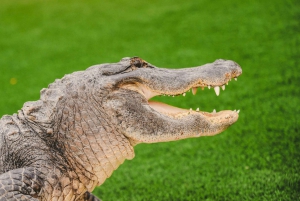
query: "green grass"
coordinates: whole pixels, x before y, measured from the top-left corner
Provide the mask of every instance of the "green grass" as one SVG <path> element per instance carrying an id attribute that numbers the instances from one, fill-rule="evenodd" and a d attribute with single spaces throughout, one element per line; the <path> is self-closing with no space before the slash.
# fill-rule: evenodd
<path id="1" fill-rule="evenodd" d="M 205 137 L 174 142 L 153 144 L 142 144 L 135 147 L 136 155 L 134 160 L 126 162 L 100 187 L 93 192 L 104 200 L 273 200 L 300 200 L 300 142 L 299 119 L 300 75 L 299 69 L 300 53 L 300 5 L 298 0 L 280 0 L 266 1 L 262 0 L 244 1 L 237 0 L 225 1 L 194 0 L 188 1 L 173 0 L 131 1 L 118 0 L 114 1 L 74 1 L 1 0 L 0 11 L 0 115 L 11 114 L 21 108 L 24 102 L 38 99 L 40 89 L 67 73 L 84 69 L 96 63 L 115 62 L 126 56 L 139 56 L 155 65 L 175 68 L 201 65 L 221 58 L 234 60 L 242 66 L 243 74 L 237 82 L 230 82 L 225 91 L 218 97 L 210 90 L 199 91 L 195 97 L 189 94 L 185 97 L 159 99 L 170 104 L 187 108 L 198 108 L 206 111 L 230 109 L 241 109 L 240 117 L 237 123 L 223 133 L 214 137 Z"/>

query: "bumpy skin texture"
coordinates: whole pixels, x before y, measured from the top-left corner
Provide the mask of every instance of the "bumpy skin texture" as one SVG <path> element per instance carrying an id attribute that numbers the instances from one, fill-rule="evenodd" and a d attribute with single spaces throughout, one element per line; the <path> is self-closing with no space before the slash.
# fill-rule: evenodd
<path id="1" fill-rule="evenodd" d="M 152 96 L 165 94 L 170 95 L 177 95 L 182 94 L 192 88 L 221 86 L 242 73 L 241 68 L 233 61 L 218 60 L 213 63 L 199 67 L 176 70 L 158 68 L 136 57 L 131 58 L 123 58 L 120 62 L 93 66 L 86 70 L 68 75 L 50 84 L 48 88 L 42 90 L 40 100 L 32 102 L 26 102 L 21 110 L 17 114 L 3 116 L 0 121 L 0 201 L 11 200 L 62 200 L 66 201 L 81 200 L 100 200 L 89 193 L 97 186 L 102 184 L 125 159 L 132 159 L 134 155 L 134 146 L 139 143 L 150 143 L 175 140 L 206 135 L 213 135 L 221 132 L 237 120 L 238 114 L 233 111 L 224 111 L 216 113 L 211 113 L 182 110 L 174 111 L 154 109 L 148 101 Z"/>

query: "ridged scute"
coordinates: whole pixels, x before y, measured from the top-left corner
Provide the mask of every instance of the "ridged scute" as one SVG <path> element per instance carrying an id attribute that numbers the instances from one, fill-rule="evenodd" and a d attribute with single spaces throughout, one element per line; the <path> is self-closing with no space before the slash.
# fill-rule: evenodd
<path id="1" fill-rule="evenodd" d="M 58 103 L 63 97 L 63 92 L 59 88 L 53 89 L 45 88 L 41 90 L 41 93 L 40 100 L 35 101 L 27 102 L 23 105 L 22 111 L 19 111 L 19 116 L 23 116 L 31 122 L 37 123 L 46 129 L 50 127 L 52 125 L 56 115 L 57 107 L 56 107 Z"/>
<path id="2" fill-rule="evenodd" d="M 15 122 L 11 116 L 4 116 L 2 119 L 2 123 L 4 123 L 0 126 L 3 128 L 3 134 L 4 132 L 8 140 L 17 140 L 20 136 L 20 129 L 18 125 Z"/>
<path id="3" fill-rule="evenodd" d="M 1 150 L 3 146 L 4 143 L 5 145 L 5 134 L 6 132 L 9 128 L 6 126 L 7 122 L 11 122 L 11 116 L 8 115 L 4 115 L 4 117 L 3 115 L 1 119 L 0 117 L 0 154 L 1 152 Z M 2 167 L 1 161 L 2 162 L 1 160 L 0 160 L 0 167 Z M 0 155 L 0 159 L 1 158 L 1 157 Z M 1 154 L 2 155 L 4 154 Z"/>

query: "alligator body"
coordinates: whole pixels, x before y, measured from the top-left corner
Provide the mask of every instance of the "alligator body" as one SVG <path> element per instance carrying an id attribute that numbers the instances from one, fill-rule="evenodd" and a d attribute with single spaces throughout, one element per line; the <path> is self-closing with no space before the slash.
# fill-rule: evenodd
<path id="1" fill-rule="evenodd" d="M 134 158 L 134 146 L 140 143 L 152 143 L 170 141 L 202 136 L 208 136 L 218 134 L 238 120 L 238 111 L 207 112 L 196 110 L 188 110 L 175 107 L 159 102 L 149 101 L 152 97 L 159 95 L 183 95 L 191 89 L 194 94 L 198 88 L 213 87 L 218 95 L 220 87 L 224 88 L 231 79 L 236 78 L 242 73 L 240 66 L 235 62 L 228 60 L 220 60 L 198 67 L 175 70 L 158 68 L 137 57 L 124 58 L 118 63 L 95 65 L 84 71 L 77 72 L 67 75 L 51 84 L 45 89 L 41 90 L 40 100 L 26 103 L 16 114 L 3 116 L 0 121 L 0 200 L 43 200 L 63 201 L 84 200 L 99 200 L 90 193 L 95 187 L 101 185 L 124 160 Z"/>

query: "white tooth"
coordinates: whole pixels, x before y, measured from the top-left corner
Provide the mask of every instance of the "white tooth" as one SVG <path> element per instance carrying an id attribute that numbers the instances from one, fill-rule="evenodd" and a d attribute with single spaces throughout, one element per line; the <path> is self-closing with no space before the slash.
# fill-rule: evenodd
<path id="1" fill-rule="evenodd" d="M 210 85 L 207 86 L 209 90 L 211 87 Z"/>
<path id="2" fill-rule="evenodd" d="M 192 108 L 190 108 L 190 111 L 192 111 Z"/>
<path id="3" fill-rule="evenodd" d="M 187 95 L 185 94 L 187 93 L 183 93 L 183 96 Z"/>
<path id="4" fill-rule="evenodd" d="M 235 79 L 236 82 L 237 80 L 237 78 L 233 78 Z"/>
<path id="5" fill-rule="evenodd" d="M 193 87 L 192 90 L 193 95 L 195 95 L 197 92 L 197 87 Z"/>
<path id="6" fill-rule="evenodd" d="M 215 108 L 212 113 L 216 113 L 216 112 Z"/>
<path id="7" fill-rule="evenodd" d="M 199 108 L 197 108 L 196 111 L 199 111 Z"/>
<path id="8" fill-rule="evenodd" d="M 236 109 L 233 111 L 236 112 Z"/>
<path id="9" fill-rule="evenodd" d="M 220 93 L 220 88 L 221 87 L 218 86 L 214 87 L 215 92 L 218 97 Z"/>
<path id="10" fill-rule="evenodd" d="M 228 82 L 225 84 L 228 85 Z"/>
<path id="11" fill-rule="evenodd" d="M 225 85 L 222 85 L 222 89 L 225 90 Z"/>
<path id="12" fill-rule="evenodd" d="M 174 98 L 174 94 L 172 97 Z"/>
<path id="13" fill-rule="evenodd" d="M 239 111 L 241 110 L 237 110 L 237 113 L 241 112 Z"/>

